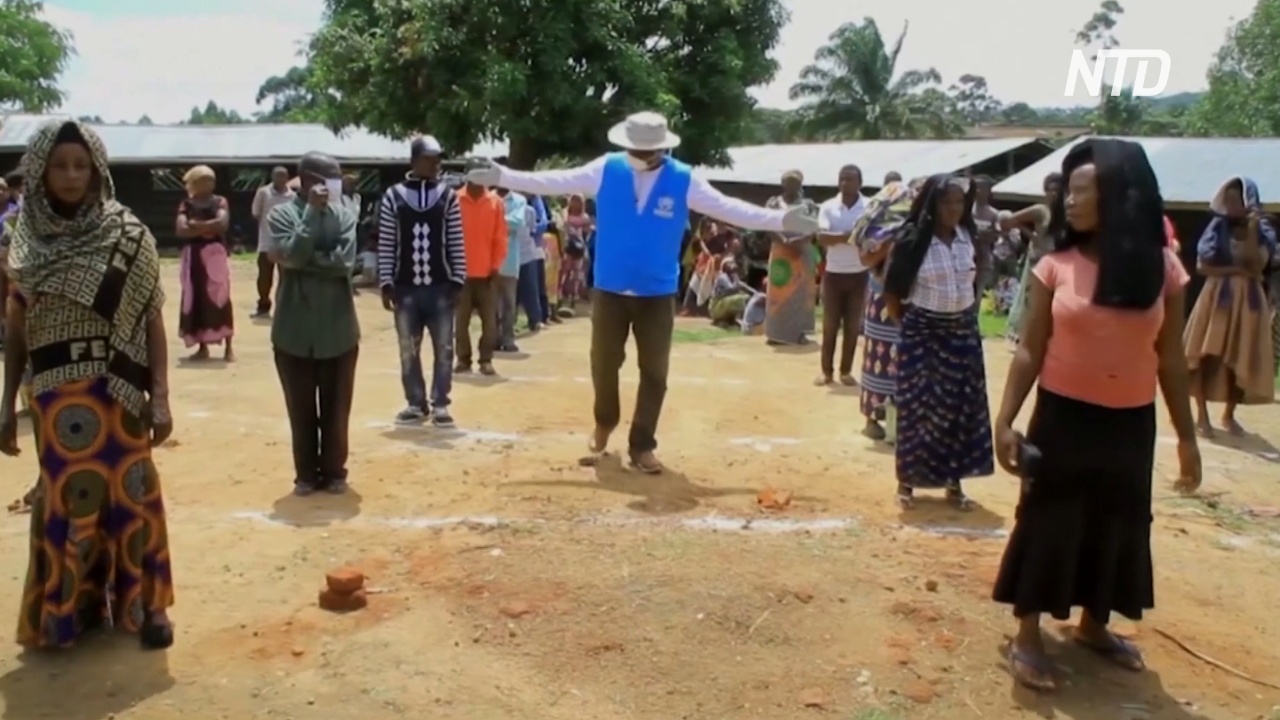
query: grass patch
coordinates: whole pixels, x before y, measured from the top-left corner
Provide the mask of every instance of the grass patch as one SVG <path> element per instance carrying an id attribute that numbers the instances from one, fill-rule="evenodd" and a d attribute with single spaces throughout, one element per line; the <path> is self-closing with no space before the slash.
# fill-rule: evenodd
<path id="1" fill-rule="evenodd" d="M 979 315 L 979 323 L 980 333 L 983 338 L 1003 338 L 1006 334 L 1008 327 L 1008 321 L 1007 316 L 1001 315 L 995 315 L 985 311 L 981 311 Z"/>
<path id="2" fill-rule="evenodd" d="M 1224 503 L 1216 497 L 1204 496 L 1176 498 L 1171 501 L 1175 506 L 1188 509 L 1201 515 L 1223 530 L 1238 535 L 1250 534 L 1257 530 L 1255 519 L 1246 513 Z"/>
<path id="3" fill-rule="evenodd" d="M 877 708 L 866 708 L 855 713 L 849 720 L 901 720 L 902 716 L 895 712 L 888 710 Z"/>
<path id="4" fill-rule="evenodd" d="M 673 332 L 672 340 L 676 343 L 702 343 L 713 342 L 733 337 L 741 336 L 741 331 L 733 328 L 724 328 L 708 325 L 707 327 L 697 328 L 676 328 Z"/>

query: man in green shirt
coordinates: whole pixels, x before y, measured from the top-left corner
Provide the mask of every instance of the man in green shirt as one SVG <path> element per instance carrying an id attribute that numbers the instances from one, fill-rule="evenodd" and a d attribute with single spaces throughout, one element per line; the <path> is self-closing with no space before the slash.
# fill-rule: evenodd
<path id="1" fill-rule="evenodd" d="M 334 157 L 310 152 L 299 161 L 300 191 L 295 199 L 272 209 L 267 217 L 271 246 L 270 253 L 280 270 L 271 335 L 277 369 L 283 388 L 292 436 L 296 495 L 307 495 L 319 489 L 338 494 L 347 490 L 348 431 L 360 335 L 352 291 L 352 274 L 357 248 L 357 218 L 343 202 L 338 187 L 342 171 Z"/>

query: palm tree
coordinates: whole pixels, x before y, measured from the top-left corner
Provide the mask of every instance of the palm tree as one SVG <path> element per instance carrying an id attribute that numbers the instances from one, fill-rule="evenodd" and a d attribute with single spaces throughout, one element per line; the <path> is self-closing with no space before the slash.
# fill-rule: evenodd
<path id="1" fill-rule="evenodd" d="M 887 49 L 875 20 L 867 17 L 861 24 L 847 23 L 836 29 L 815 53 L 814 62 L 802 70 L 799 81 L 790 88 L 790 99 L 804 101 L 800 111 L 805 115 L 810 132 L 828 139 L 889 139 L 927 136 L 946 137 L 961 134 L 963 129 L 953 117 L 944 93 L 923 93 L 942 80 L 936 69 L 909 70 L 897 75 L 897 64 L 907 33 L 907 23 L 891 49 Z"/>

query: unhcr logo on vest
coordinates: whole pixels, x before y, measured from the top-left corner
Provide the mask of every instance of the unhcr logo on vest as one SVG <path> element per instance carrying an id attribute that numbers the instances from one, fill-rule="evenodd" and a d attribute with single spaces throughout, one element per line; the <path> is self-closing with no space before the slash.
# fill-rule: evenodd
<path id="1" fill-rule="evenodd" d="M 670 219 L 674 217 L 674 207 L 675 203 L 674 198 L 665 195 L 657 200 L 654 211 L 655 216 L 665 219 Z"/>

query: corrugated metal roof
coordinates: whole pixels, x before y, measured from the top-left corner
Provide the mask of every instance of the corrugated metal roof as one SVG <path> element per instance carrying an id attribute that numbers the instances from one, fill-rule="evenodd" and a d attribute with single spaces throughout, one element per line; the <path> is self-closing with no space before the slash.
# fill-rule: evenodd
<path id="1" fill-rule="evenodd" d="M 1161 191 L 1166 203 L 1178 209 L 1203 209 L 1223 182 L 1233 176 L 1248 176 L 1257 182 L 1264 202 L 1272 212 L 1280 208 L 1280 138 L 1241 139 L 1225 138 L 1168 138 L 1126 137 L 1121 139 L 1137 142 L 1143 146 L 1160 183 Z M 1060 148 L 1050 155 L 996 185 L 994 191 L 998 199 L 1019 200 L 1036 200 L 1042 197 L 1042 182 L 1047 173 L 1061 170 L 1061 163 L 1070 148 L 1085 139 L 1081 139 Z"/>
<path id="2" fill-rule="evenodd" d="M 851 163 L 859 166 L 868 185 L 878 186 L 888 172 L 897 171 L 905 179 L 945 172 L 956 172 L 1011 151 L 1041 142 L 1036 138 L 1016 138 L 940 140 L 900 140 L 854 141 L 841 143 L 764 145 L 733 148 L 729 150 L 733 166 L 727 168 L 697 167 L 694 174 L 710 181 L 775 185 L 783 173 L 794 169 L 803 173 L 807 184 L 813 186 L 834 186 L 841 167 Z"/>
<path id="3" fill-rule="evenodd" d="M 314 124 L 177 125 L 105 125 L 92 125 L 103 139 L 113 164 L 173 163 L 177 164 L 228 161 L 251 162 L 280 162 L 293 161 L 306 152 L 318 151 L 331 155 L 340 161 L 373 164 L 403 164 L 408 162 L 408 141 L 396 141 L 358 129 L 346 131 L 339 137 L 323 126 Z M 24 151 L 30 137 L 45 123 L 60 116 L 9 115 L 0 120 L 0 152 Z M 497 157 L 506 153 L 506 144 L 486 144 L 473 149 L 468 155 Z"/>

